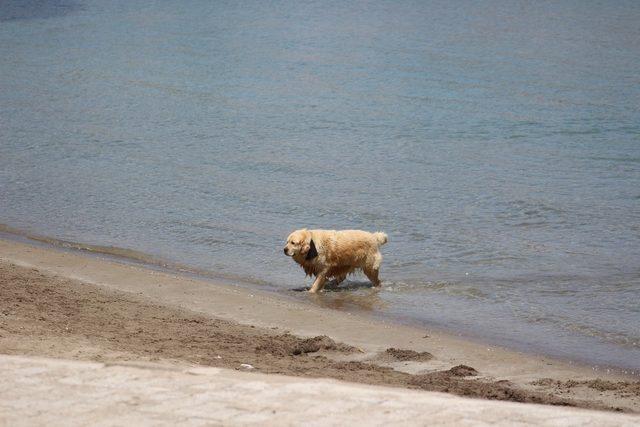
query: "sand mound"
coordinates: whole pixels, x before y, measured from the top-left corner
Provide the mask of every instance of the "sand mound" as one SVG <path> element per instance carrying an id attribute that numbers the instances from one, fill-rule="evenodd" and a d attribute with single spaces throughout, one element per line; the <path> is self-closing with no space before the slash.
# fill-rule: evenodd
<path id="1" fill-rule="evenodd" d="M 289 355 L 294 356 L 318 352 L 322 350 L 327 351 L 331 351 L 343 353 L 351 353 L 357 351 L 356 348 L 342 343 L 338 343 L 327 336 L 323 335 L 305 339 L 289 334 L 283 334 L 270 338 L 256 347 L 256 352 L 263 352 L 275 355 Z"/>
<path id="2" fill-rule="evenodd" d="M 522 390 L 517 388 L 508 381 L 486 381 L 463 378 L 477 375 L 477 371 L 473 368 L 465 365 L 458 365 L 448 370 L 413 376 L 409 384 L 426 390 L 452 393 L 464 396 L 481 398 L 493 400 L 506 400 L 519 402 L 538 403 L 567 406 L 572 406 L 577 403 L 545 393 L 539 393 Z"/>
<path id="3" fill-rule="evenodd" d="M 402 361 L 428 361 L 433 359 L 433 355 L 427 352 L 419 352 L 412 350 L 392 348 L 389 348 L 381 355 L 383 359 Z"/>
<path id="4" fill-rule="evenodd" d="M 574 380 L 564 381 L 556 380 L 549 378 L 544 378 L 531 383 L 532 385 L 548 387 L 558 392 L 562 392 L 573 389 L 583 387 L 588 388 L 602 392 L 611 392 L 618 396 L 622 396 L 627 397 L 631 396 L 640 397 L 640 381 L 611 381 L 599 379 L 579 381 Z"/>

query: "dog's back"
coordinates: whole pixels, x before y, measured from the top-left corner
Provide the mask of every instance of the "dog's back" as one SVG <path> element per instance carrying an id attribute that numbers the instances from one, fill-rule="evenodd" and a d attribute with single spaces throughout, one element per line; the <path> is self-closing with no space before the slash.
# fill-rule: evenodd
<path id="1" fill-rule="evenodd" d="M 333 265 L 349 265 L 358 268 L 363 268 L 367 260 L 379 252 L 379 247 L 387 242 L 387 234 L 379 232 L 374 233 L 358 230 L 347 230 L 333 231 L 317 230 L 324 238 L 322 243 L 324 247 L 326 256 L 327 262 Z"/>

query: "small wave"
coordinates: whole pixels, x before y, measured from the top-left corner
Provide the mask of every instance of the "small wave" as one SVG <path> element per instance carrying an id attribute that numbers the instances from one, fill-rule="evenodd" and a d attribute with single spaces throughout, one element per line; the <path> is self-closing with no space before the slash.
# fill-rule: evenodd
<path id="1" fill-rule="evenodd" d="M 474 259 L 470 264 L 477 265 L 489 265 L 506 261 L 517 261 L 524 260 L 526 258 L 513 255 L 503 255 L 501 256 L 497 256 Z"/>
<path id="2" fill-rule="evenodd" d="M 604 329 L 595 327 L 564 316 L 554 315 L 547 313 L 540 313 L 535 315 L 533 314 L 523 315 L 528 322 L 535 323 L 543 323 L 550 324 L 570 332 L 572 335 L 577 334 L 593 338 L 623 347 L 635 349 L 640 349 L 640 336 L 631 335 L 620 332 L 609 331 Z"/>
<path id="3" fill-rule="evenodd" d="M 636 157 L 588 157 L 587 159 L 591 160 L 602 161 L 620 162 L 631 163 L 640 163 L 640 158 Z"/>
<path id="4" fill-rule="evenodd" d="M 66 0 L 59 0 L 55 1 L 32 1 L 10 2 L 0 2 L 0 21 L 10 21 L 53 18 L 62 17 L 82 10 L 82 6 L 75 1 Z"/>
<path id="5" fill-rule="evenodd" d="M 35 241 L 62 248 L 108 255 L 116 257 L 123 258 L 140 262 L 164 267 L 170 265 L 171 263 L 135 250 L 110 246 L 95 245 L 65 240 L 31 233 L 2 224 L 0 224 L 0 232 L 16 235 Z"/>
<path id="6" fill-rule="evenodd" d="M 551 132 L 550 131 L 549 135 L 561 135 L 565 136 L 584 135 L 596 135 L 607 131 L 607 129 L 592 128 L 590 129 L 567 129 Z"/>
<path id="7" fill-rule="evenodd" d="M 542 227 L 551 225 L 558 226 L 566 223 L 565 213 L 562 209 L 543 201 L 523 200 L 515 200 L 507 203 L 502 212 L 497 215 L 498 218 L 508 225 L 515 227 Z"/>
<path id="8" fill-rule="evenodd" d="M 0 224 L 0 232 L 6 234 L 24 238 L 28 240 L 73 251 L 78 251 L 98 255 L 102 255 L 123 261 L 139 264 L 150 267 L 154 267 L 173 272 L 184 273 L 198 277 L 224 281 L 235 284 L 249 284 L 256 285 L 271 286 L 272 284 L 266 281 L 260 279 L 202 269 L 163 259 L 163 258 L 132 249 L 110 246 L 96 245 L 54 238 L 24 231 L 4 224 Z"/>
<path id="9" fill-rule="evenodd" d="M 432 292 L 457 297 L 476 300 L 490 298 L 479 286 L 445 281 L 429 281 L 427 282 L 383 281 L 383 288 L 385 292 L 398 293 Z"/>

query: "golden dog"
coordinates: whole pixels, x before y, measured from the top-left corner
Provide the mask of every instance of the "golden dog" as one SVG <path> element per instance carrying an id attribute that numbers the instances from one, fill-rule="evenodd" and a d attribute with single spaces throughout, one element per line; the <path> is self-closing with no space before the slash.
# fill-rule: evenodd
<path id="1" fill-rule="evenodd" d="M 382 256 L 378 248 L 387 242 L 387 235 L 381 231 L 373 233 L 357 230 L 312 230 L 303 229 L 292 232 L 288 237 L 284 251 L 285 255 L 290 256 L 302 267 L 308 276 L 317 276 L 309 292 L 315 293 L 323 289 L 327 279 L 332 278 L 336 279 L 337 284 L 341 283 L 346 277 L 356 269 L 361 269 L 375 287 L 380 286 L 380 281 L 378 277 Z"/>

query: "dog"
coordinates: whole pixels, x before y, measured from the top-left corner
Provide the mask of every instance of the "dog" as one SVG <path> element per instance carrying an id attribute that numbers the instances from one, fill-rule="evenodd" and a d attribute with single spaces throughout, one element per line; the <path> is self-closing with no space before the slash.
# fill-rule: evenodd
<path id="1" fill-rule="evenodd" d="M 387 233 L 379 232 L 372 233 L 359 230 L 313 230 L 301 229 L 293 232 L 288 236 L 284 252 L 303 268 L 307 276 L 316 276 L 313 284 L 309 290 L 312 294 L 322 290 L 328 278 L 336 278 L 336 284 L 341 283 L 347 275 L 360 268 L 375 287 L 380 286 L 379 271 L 382 260 L 382 256 L 379 249 L 388 239 Z"/>

